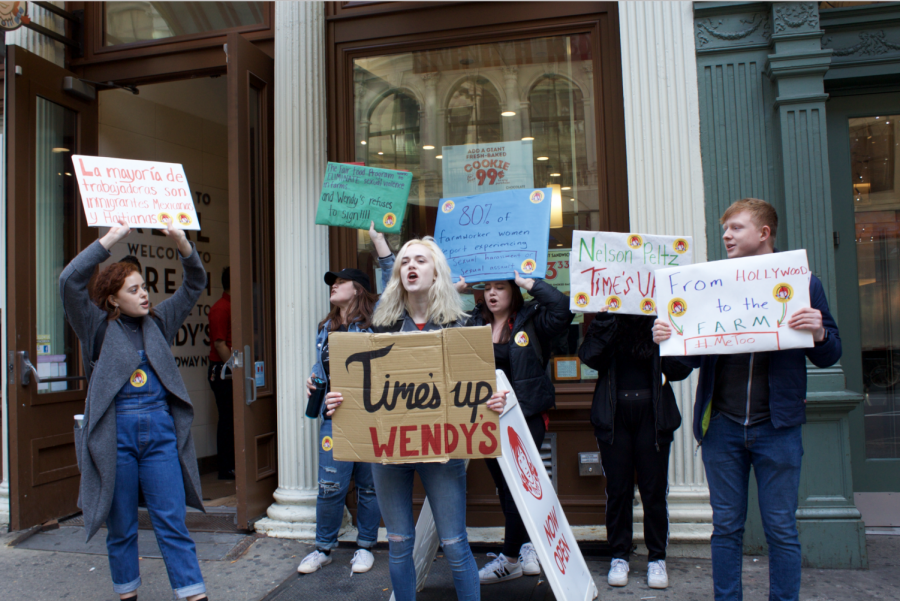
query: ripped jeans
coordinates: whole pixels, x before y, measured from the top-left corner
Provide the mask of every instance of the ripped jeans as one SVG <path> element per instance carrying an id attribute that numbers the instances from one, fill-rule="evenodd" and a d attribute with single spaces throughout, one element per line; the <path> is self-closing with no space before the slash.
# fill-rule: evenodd
<path id="1" fill-rule="evenodd" d="M 355 481 L 357 493 L 357 525 L 358 529 L 357 544 L 364 548 L 372 548 L 376 545 L 381 516 L 373 482 L 371 464 L 366 463 L 338 461 L 333 459 L 332 424 L 331 420 L 323 420 L 320 431 L 318 491 L 316 507 L 316 545 L 318 549 L 329 550 L 338 546 L 338 536 L 343 519 L 345 502 L 351 478 Z"/>
<path id="2" fill-rule="evenodd" d="M 389 543 L 389 568 L 396 601 L 414 601 L 416 597 L 416 572 L 412 555 L 415 542 L 415 529 L 412 504 L 414 474 L 418 472 L 431 506 L 444 554 L 450 565 L 459 601 L 478 601 L 480 597 L 480 582 L 477 568 L 467 537 L 465 520 L 466 512 L 466 473 L 464 459 L 454 459 L 444 463 L 373 464 L 372 469 L 375 485 L 387 530 Z"/>

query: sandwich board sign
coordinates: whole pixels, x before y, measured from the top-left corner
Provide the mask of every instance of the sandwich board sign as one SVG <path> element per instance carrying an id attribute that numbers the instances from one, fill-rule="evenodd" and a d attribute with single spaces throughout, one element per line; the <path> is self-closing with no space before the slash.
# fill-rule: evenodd
<path id="1" fill-rule="evenodd" d="M 497 390 L 508 390 L 507 405 L 500 419 L 502 455 L 497 459 L 538 556 L 544 573 L 552 588 L 555 598 L 560 601 L 590 601 L 598 597 L 598 591 L 565 515 L 552 483 L 547 473 L 511 386 L 501 370 L 496 370 Z M 427 497 L 417 524 L 413 557 L 417 575 L 417 590 L 422 590 L 438 548 L 439 539 Z"/>

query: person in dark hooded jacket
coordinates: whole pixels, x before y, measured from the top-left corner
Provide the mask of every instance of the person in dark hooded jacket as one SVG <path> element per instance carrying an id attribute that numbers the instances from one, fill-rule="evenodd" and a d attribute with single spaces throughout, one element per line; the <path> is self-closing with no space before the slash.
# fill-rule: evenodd
<path id="1" fill-rule="evenodd" d="M 569 298 L 543 281 L 520 277 L 516 271 L 516 279 L 486 282 L 484 292 L 484 302 L 472 310 L 468 326 L 492 325 L 494 355 L 496 368 L 503 370 L 512 387 L 537 447 L 542 445 L 548 424 L 547 411 L 555 405 L 555 388 L 547 374 L 550 347 L 553 339 L 565 333 L 575 316 L 569 311 Z M 528 575 L 540 575 L 540 565 L 516 505 L 496 459 L 485 459 L 496 485 L 506 521 L 503 552 L 479 571 L 481 584 L 492 584 Z M 527 289 L 535 299 L 525 303 L 520 288 Z"/>
<path id="2" fill-rule="evenodd" d="M 590 324 L 579 352 L 580 361 L 599 372 L 591 409 L 591 421 L 594 426 L 607 483 L 606 527 L 613 553 L 608 583 L 613 586 L 626 586 L 628 579 L 628 565 L 633 533 L 632 510 L 634 496 L 635 470 L 644 510 L 645 541 L 649 551 L 648 584 L 651 588 L 666 588 L 668 581 L 665 565 L 665 555 L 668 536 L 667 483 L 669 450 L 674 431 L 681 425 L 681 417 L 670 382 L 686 379 L 693 370 L 674 359 L 660 356 L 658 346 L 652 339 L 653 316 L 615 315 L 604 307 Z"/>

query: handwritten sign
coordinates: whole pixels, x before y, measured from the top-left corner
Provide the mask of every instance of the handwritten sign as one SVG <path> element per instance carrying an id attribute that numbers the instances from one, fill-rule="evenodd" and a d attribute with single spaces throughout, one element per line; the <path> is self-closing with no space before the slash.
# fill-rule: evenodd
<path id="1" fill-rule="evenodd" d="M 570 254 L 571 249 L 567 248 L 558 248 L 547 251 L 547 268 L 544 281 L 566 296 L 570 296 L 570 276 L 569 272 Z M 572 324 L 582 324 L 585 316 L 581 313 L 576 313 Z M 533 299 L 526 289 L 521 289 L 524 300 L 528 301 Z"/>
<path id="2" fill-rule="evenodd" d="M 413 175 L 409 172 L 328 162 L 323 187 L 318 206 L 315 224 L 357 229 L 368 229 L 371 221 L 375 222 L 376 231 L 387 233 L 400 233 L 405 213 Z"/>
<path id="3" fill-rule="evenodd" d="M 344 402 L 333 418 L 334 458 L 338 460 L 389 463 L 444 461 L 450 458 L 495 457 L 500 454 L 499 415 L 484 405 L 494 392 L 495 376 L 490 326 L 475 328 L 456 328 L 424 333 L 396 334 L 335 333 L 329 335 L 332 389 L 343 394 Z"/>
<path id="4" fill-rule="evenodd" d="M 570 256 L 570 275 L 571 279 L 570 310 L 574 312 L 595 312 L 606 305 L 611 312 L 638 315 L 655 315 L 657 310 L 654 294 L 656 282 L 654 272 L 661 267 L 690 265 L 692 256 L 692 238 L 687 236 L 664 236 L 630 233 L 575 231 L 573 235 L 573 246 Z"/>
<path id="5" fill-rule="evenodd" d="M 689 355 L 742 353 L 813 347 L 814 343 L 811 332 L 791 329 L 787 324 L 793 313 L 810 305 L 809 292 L 810 273 L 805 249 L 657 270 L 657 299 L 661 316 L 669 322 L 673 331 L 672 337 L 660 345 L 661 355 Z"/>
<path id="6" fill-rule="evenodd" d="M 468 282 L 476 282 L 513 279 L 517 270 L 523 277 L 542 278 L 546 275 L 552 189 L 538 189 L 514 190 L 440 200 L 435 228 L 435 239 L 447 258 L 454 278 L 463 275 Z"/>
<path id="7" fill-rule="evenodd" d="M 534 188 L 532 140 L 511 142 L 499 142 L 487 144 L 473 144 L 442 147 L 443 196 L 448 197 L 465 196 L 514 189 Z"/>
<path id="8" fill-rule="evenodd" d="M 77 155 L 73 155 L 73 164 L 88 225 L 92 227 L 119 226 L 118 219 L 124 219 L 131 227 L 157 229 L 165 229 L 169 223 L 186 230 L 200 230 L 199 221 L 182 165 L 170 163 Z"/>

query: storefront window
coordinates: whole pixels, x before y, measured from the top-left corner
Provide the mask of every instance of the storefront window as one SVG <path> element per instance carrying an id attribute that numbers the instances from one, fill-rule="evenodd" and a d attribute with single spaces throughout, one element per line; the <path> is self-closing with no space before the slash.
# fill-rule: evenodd
<path id="1" fill-rule="evenodd" d="M 900 155 L 897 151 L 899 115 L 881 116 L 849 119 L 849 123 L 859 285 L 862 360 L 865 402 L 866 454 L 868 458 L 900 458 L 900 182 L 896 176 Z"/>
<path id="2" fill-rule="evenodd" d="M 266 2 L 104 2 L 104 42 L 106 46 L 143 42 L 262 24 L 265 20 Z"/>
<path id="3" fill-rule="evenodd" d="M 447 185 L 443 180 L 442 163 L 445 147 L 500 142 L 526 144 L 531 155 L 534 187 L 557 186 L 562 198 L 562 221 L 552 224 L 549 237 L 547 281 L 568 295 L 568 255 L 574 230 L 595 230 L 599 227 L 600 193 L 598 187 L 593 98 L 593 60 L 589 34 L 579 34 L 361 58 L 354 61 L 355 161 L 369 166 L 405 170 L 414 175 L 402 233 L 387 237 L 395 250 L 410 238 L 434 234 L 437 207 Z M 554 358 L 564 362 L 557 371 L 551 363 L 551 374 L 557 382 L 594 382 L 598 374 L 577 362 L 577 350 L 584 333 L 583 315 L 578 315 L 570 330 L 551 344 Z M 365 235 L 358 236 L 359 268 L 375 273 L 374 250 Z M 481 298 L 479 290 L 465 297 L 470 308 Z"/>

